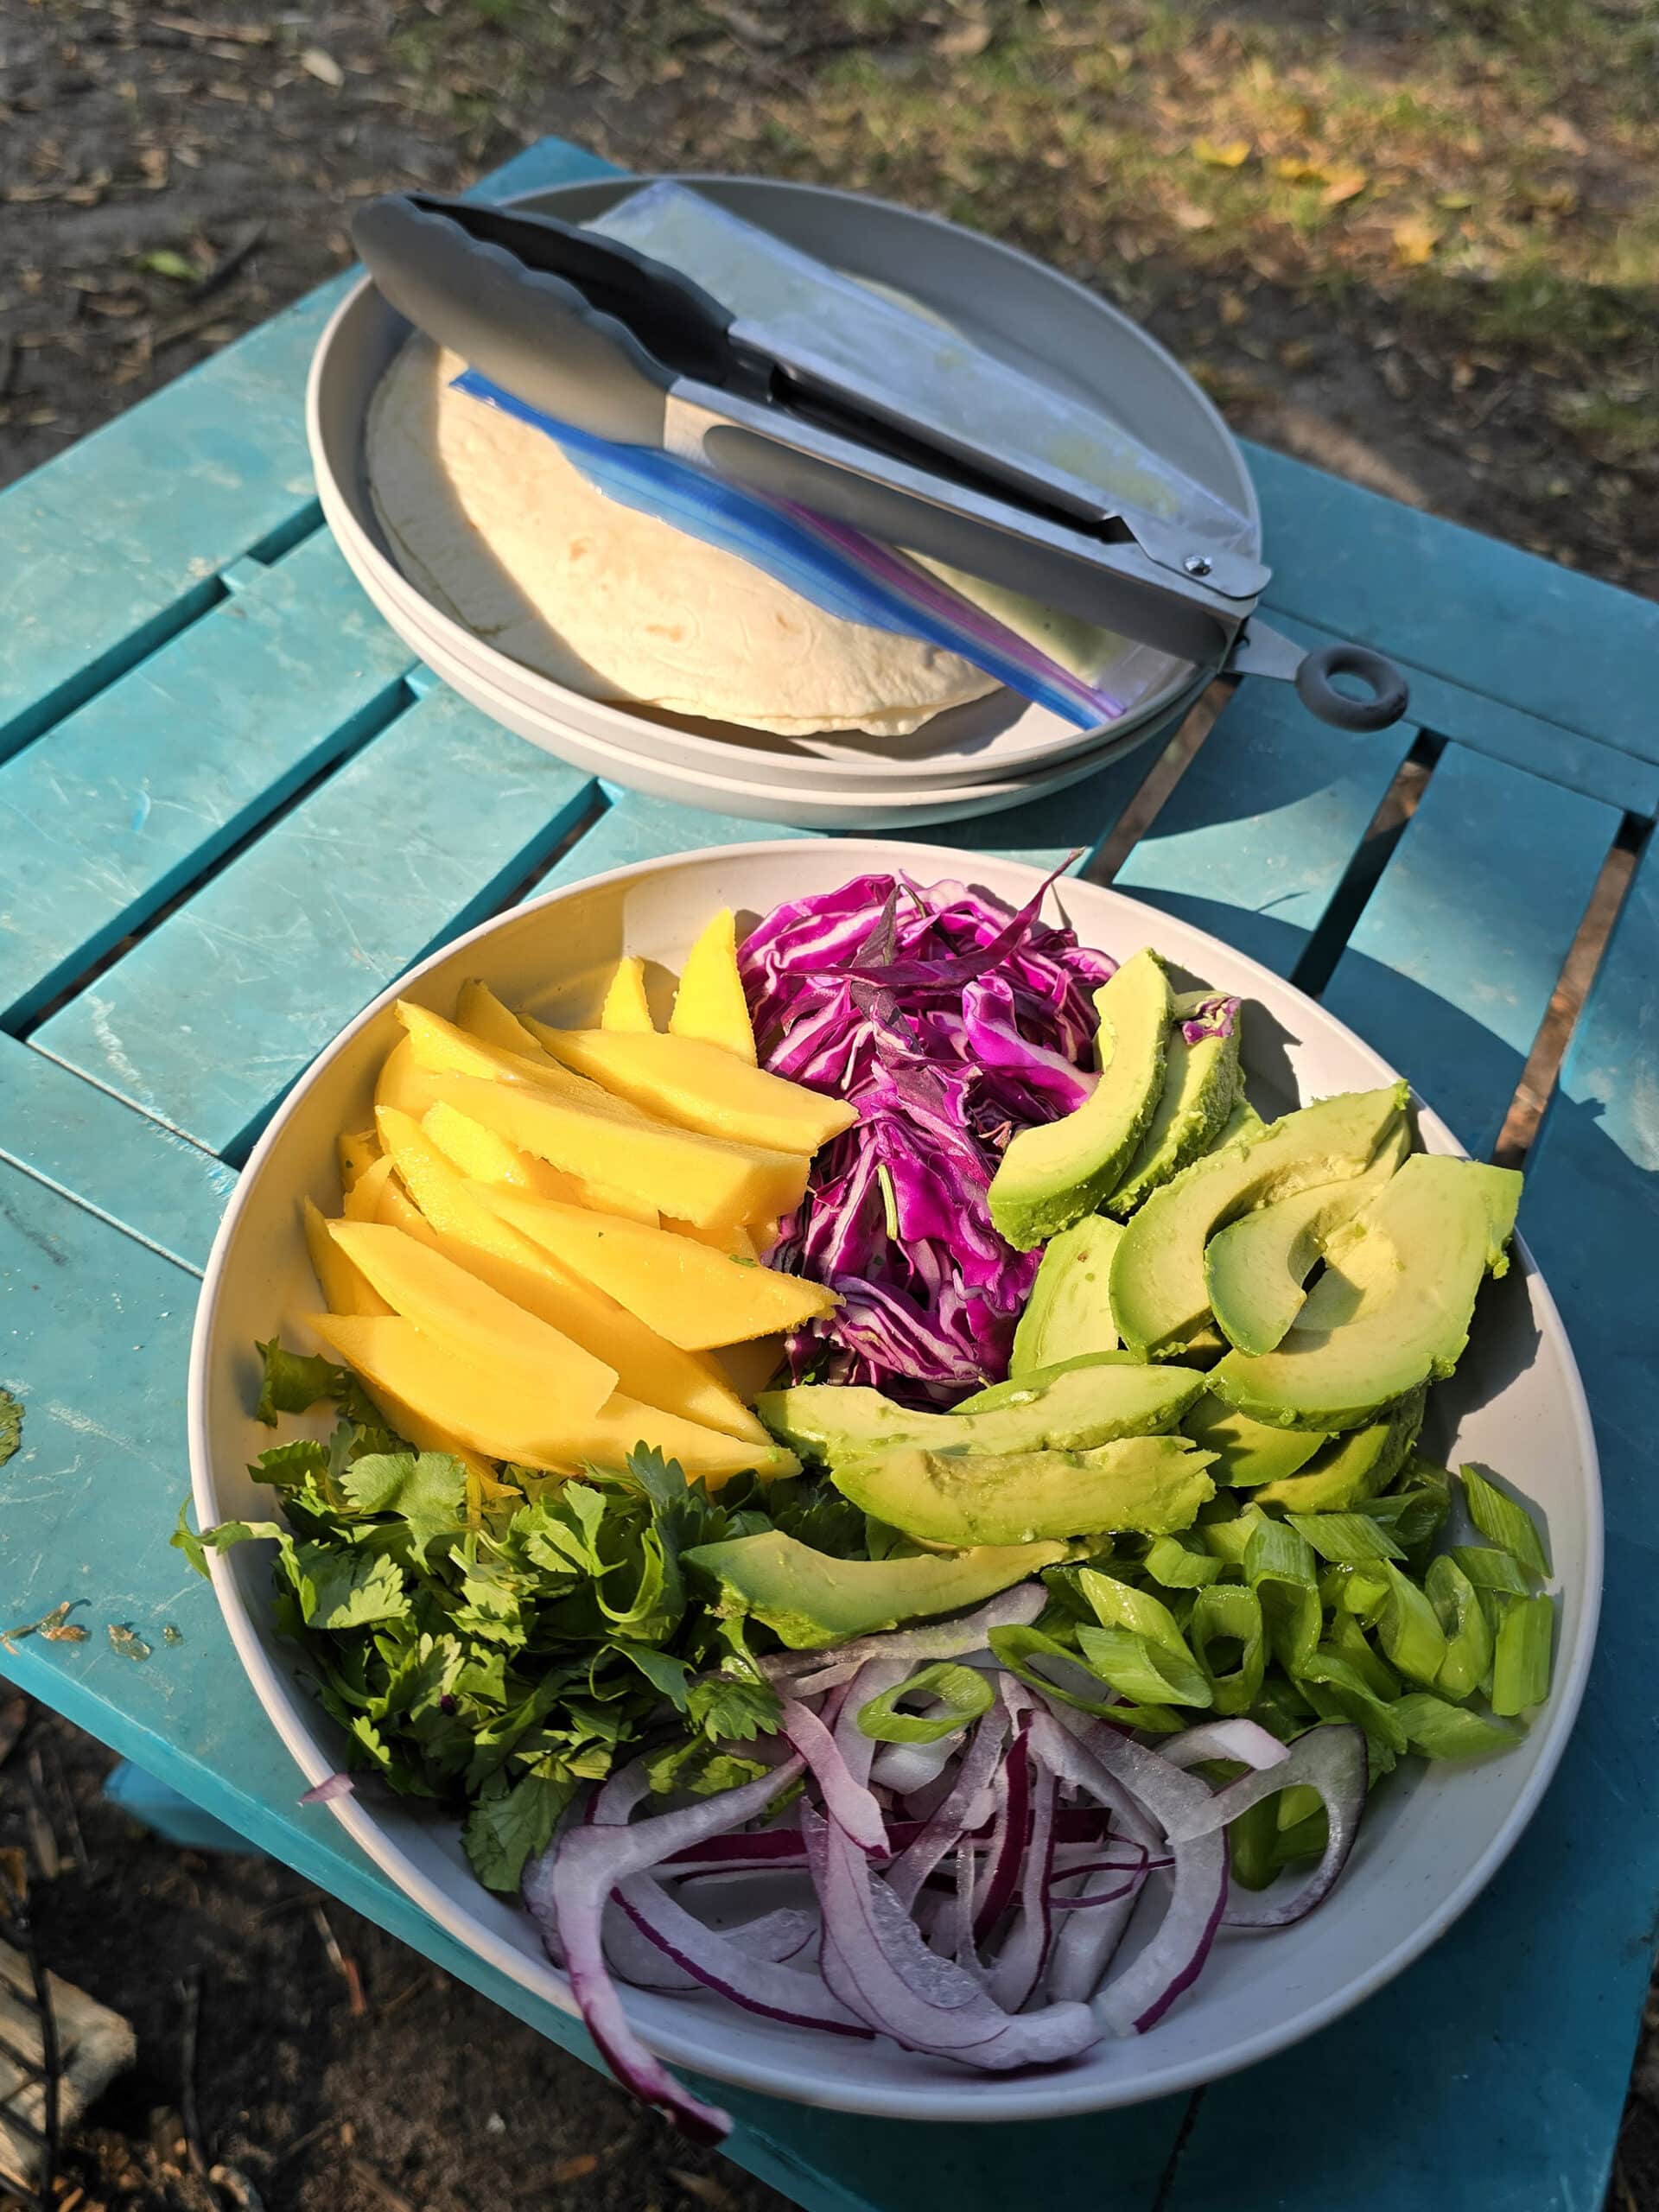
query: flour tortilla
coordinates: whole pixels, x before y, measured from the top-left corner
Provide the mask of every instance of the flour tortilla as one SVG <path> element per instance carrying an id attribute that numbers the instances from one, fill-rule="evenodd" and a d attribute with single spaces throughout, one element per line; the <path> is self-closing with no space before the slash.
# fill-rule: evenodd
<path id="1" fill-rule="evenodd" d="M 788 735 L 848 729 L 901 737 L 945 708 L 986 696 L 998 687 L 984 672 L 943 648 L 836 618 L 741 560 L 610 500 L 593 486 L 544 434 L 448 387 L 465 364 L 417 336 L 401 351 L 376 394 L 368 422 L 368 471 L 374 506 L 403 571 L 442 610 L 513 659 L 583 695 Z"/>

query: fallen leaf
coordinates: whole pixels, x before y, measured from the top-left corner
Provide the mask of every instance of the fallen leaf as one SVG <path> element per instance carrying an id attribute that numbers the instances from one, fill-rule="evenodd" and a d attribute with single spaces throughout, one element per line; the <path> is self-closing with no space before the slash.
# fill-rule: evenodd
<path id="1" fill-rule="evenodd" d="M 688 2194 L 711 2209 L 711 2212 L 725 2212 L 736 2202 L 731 2192 L 712 2177 L 698 2175 L 684 2170 L 671 2167 L 667 2169 L 670 2177 Z"/>
<path id="2" fill-rule="evenodd" d="M 1288 370 L 1298 371 L 1306 368 L 1314 359 L 1314 346 L 1306 340 L 1293 340 L 1282 343 L 1278 349 L 1279 361 Z"/>
<path id="3" fill-rule="evenodd" d="M 1283 156 L 1276 159 L 1271 163 L 1272 174 L 1281 181 L 1294 183 L 1323 183 L 1328 172 L 1319 164 L 1300 156 Z"/>
<path id="4" fill-rule="evenodd" d="M 1411 389 L 1409 374 L 1403 362 L 1395 352 L 1384 355 L 1379 365 L 1379 372 L 1385 385 L 1394 398 L 1403 400 L 1408 397 Z"/>
<path id="5" fill-rule="evenodd" d="M 340 65 L 330 54 L 320 48 L 313 47 L 304 49 L 300 57 L 301 67 L 313 78 L 334 89 L 343 86 L 344 73 Z"/>
<path id="6" fill-rule="evenodd" d="M 946 58 L 971 59 L 985 52 L 990 44 L 993 35 L 992 25 L 982 20 L 973 19 L 940 32 L 932 41 L 934 52 Z"/>
<path id="7" fill-rule="evenodd" d="M 1446 212 L 1460 212 L 1471 208 L 1473 204 L 1472 197 L 1465 192 L 1450 191 L 1437 195 L 1435 205 Z"/>
<path id="8" fill-rule="evenodd" d="M 1188 232 L 1198 232 L 1213 226 L 1216 218 L 1212 213 L 1187 200 L 1180 199 L 1172 203 L 1170 212 L 1173 220 L 1182 229 Z"/>
<path id="9" fill-rule="evenodd" d="M 555 2161 L 550 2171 L 550 2178 L 556 2183 L 563 2183 L 585 2178 L 597 2170 L 600 2162 L 598 2157 L 591 2152 L 571 2156 Z"/>
<path id="10" fill-rule="evenodd" d="M 201 274 L 200 268 L 184 255 L 174 250 L 162 248 L 138 257 L 135 265 L 139 269 L 181 283 L 192 284 L 198 281 Z"/>
<path id="11" fill-rule="evenodd" d="M 1588 143 L 1581 132 L 1566 118 L 1558 114 L 1548 114 L 1540 118 L 1540 127 L 1549 143 L 1562 151 L 1578 157 L 1583 157 L 1589 150 Z"/>
<path id="12" fill-rule="evenodd" d="M 1249 315 L 1249 306 L 1239 294 L 1229 290 L 1222 292 L 1218 303 L 1218 314 L 1221 323 L 1227 327 L 1234 327 L 1246 321 Z"/>
<path id="13" fill-rule="evenodd" d="M 146 1661 L 151 1655 L 151 1646 L 124 1624 L 109 1623 L 107 1626 L 108 1639 L 112 1649 L 118 1653 L 137 1662 Z"/>
<path id="14" fill-rule="evenodd" d="M 138 154 L 138 164 L 148 189 L 156 190 L 165 188 L 168 181 L 169 161 L 167 150 L 160 147 L 152 146 L 141 149 Z"/>
<path id="15" fill-rule="evenodd" d="M 1236 139 L 1218 143 L 1201 137 L 1193 141 L 1192 149 L 1196 157 L 1206 166 L 1235 170 L 1243 165 L 1252 151 L 1249 140 Z"/>
<path id="16" fill-rule="evenodd" d="M 1421 265 L 1430 259 L 1441 235 L 1438 228 L 1421 217 L 1412 217 L 1395 225 L 1391 233 L 1396 260 L 1406 266 Z"/>
<path id="17" fill-rule="evenodd" d="M 1322 205 L 1334 207 L 1350 200 L 1366 189 L 1370 181 L 1367 173 L 1361 168 L 1350 167 L 1332 171 L 1321 195 Z"/>

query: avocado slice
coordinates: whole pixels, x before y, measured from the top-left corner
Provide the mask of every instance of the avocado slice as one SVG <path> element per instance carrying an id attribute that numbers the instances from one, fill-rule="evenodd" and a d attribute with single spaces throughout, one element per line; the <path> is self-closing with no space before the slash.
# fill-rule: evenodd
<path id="1" fill-rule="evenodd" d="M 1211 1456 L 1182 1436 L 1141 1436 L 1077 1452 L 1056 1450 L 987 1455 L 906 1446 L 876 1459 L 850 1461 L 832 1470 L 834 1485 L 864 1510 L 921 1542 L 963 1546 L 1011 1544 L 1106 1531 L 1172 1533 L 1189 1527 L 1215 1488 L 1205 1470 Z"/>
<path id="2" fill-rule="evenodd" d="M 1268 1125 L 1243 1094 L 1242 1071 L 1239 1084 L 1230 1114 L 1209 1149 L 1214 1151 L 1241 1139 L 1255 1137 L 1264 1134 Z"/>
<path id="3" fill-rule="evenodd" d="M 804 1456 L 836 1466 L 901 1446 L 918 1445 L 931 1452 L 967 1452 L 982 1455 L 1085 1448 L 1173 1427 L 1202 1388 L 1202 1378 L 1185 1370 L 1147 1365 L 1122 1353 L 1116 1361 L 1094 1360 L 997 1387 L 990 1405 L 977 1401 L 948 1414 L 918 1411 L 898 1406 L 873 1389 L 859 1386 L 802 1385 L 762 1394 L 755 1408 L 769 1428 Z"/>
<path id="4" fill-rule="evenodd" d="M 1226 1406 L 1206 1390 L 1188 1410 L 1181 1424 L 1183 1433 L 1217 1456 L 1210 1471 L 1217 1485 L 1250 1488 L 1294 1476 L 1327 1441 L 1319 1433 L 1282 1429 L 1259 1423 Z"/>
<path id="5" fill-rule="evenodd" d="M 1122 1224 L 1097 1214 L 1088 1214 L 1050 1240 L 1046 1249 L 1014 1339 L 1009 1363 L 1010 1377 L 1051 1367 L 1073 1357 L 1116 1349 L 1120 1342 L 1109 1305 L 1110 1261 L 1123 1231 Z"/>
<path id="6" fill-rule="evenodd" d="M 1304 1302 L 1304 1282 L 1332 1236 L 1358 1214 L 1408 1156 L 1413 1141 L 1409 1124 L 1402 1116 L 1363 1173 L 1338 1184 L 1317 1185 L 1247 1213 L 1213 1236 L 1205 1252 L 1205 1285 L 1217 1325 L 1233 1347 L 1249 1354 L 1274 1351 L 1294 1321 Z"/>
<path id="7" fill-rule="evenodd" d="M 1047 1542 L 970 1549 L 950 1554 L 873 1560 L 835 1559 L 774 1529 L 765 1533 L 689 1548 L 681 1558 L 715 1586 L 715 1611 L 722 1617 L 748 1614 L 761 1621 L 791 1649 L 814 1649 L 969 1607 L 1066 1559 L 1068 1546 Z"/>
<path id="8" fill-rule="evenodd" d="M 1020 1129 L 1010 1141 L 988 1188 L 988 1206 L 995 1229 L 1015 1249 L 1030 1249 L 1099 1207 L 1119 1183 L 1155 1109 L 1163 1086 L 1170 1017 L 1170 994 L 1161 963 L 1148 947 L 1123 963 L 1095 995 L 1100 1074 L 1092 1094 L 1082 1105 L 1058 1120 Z"/>
<path id="9" fill-rule="evenodd" d="M 1125 1176 L 1106 1202 L 1110 1213 L 1124 1218 L 1188 1163 L 1210 1149 L 1230 1116 L 1237 1090 L 1242 1012 L 1238 1000 L 1207 990 L 1175 996 L 1162 1092 Z"/>
<path id="10" fill-rule="evenodd" d="M 1418 1154 L 1409 1159 L 1354 1219 L 1278 1350 L 1256 1357 L 1233 1351 L 1211 1372 L 1209 1387 L 1235 1407 L 1268 1424 L 1341 1431 L 1368 1425 L 1380 1411 L 1433 1377 L 1451 1374 L 1465 1347 L 1478 1288 L 1487 1270 L 1501 1273 L 1522 1184 L 1518 1173 L 1446 1156 Z"/>
<path id="11" fill-rule="evenodd" d="M 1255 1491 L 1251 1503 L 1278 1505 L 1289 1511 L 1343 1511 L 1385 1490 L 1404 1464 L 1421 1427 L 1427 1392 L 1421 1388 L 1367 1427 L 1328 1439 L 1309 1437 L 1309 1433 L 1279 1429 L 1264 1432 L 1287 1440 L 1313 1440 L 1319 1447 L 1302 1471 L 1268 1482 Z"/>
<path id="12" fill-rule="evenodd" d="M 1209 1319 L 1203 1255 L 1212 1236 L 1242 1213 L 1313 1186 L 1344 1180 L 1364 1170 L 1404 1109 L 1408 1091 L 1403 1082 L 1374 1091 L 1338 1095 L 1285 1116 L 1262 1131 L 1198 1159 L 1153 1195 L 1131 1219 L 1113 1259 L 1110 1289 L 1113 1308 L 1125 1345 L 1150 1357 L 1187 1343 Z"/>

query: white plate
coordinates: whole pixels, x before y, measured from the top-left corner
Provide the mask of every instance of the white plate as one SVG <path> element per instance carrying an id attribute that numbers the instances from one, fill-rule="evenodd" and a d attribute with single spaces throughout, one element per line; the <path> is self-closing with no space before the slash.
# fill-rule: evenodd
<path id="1" fill-rule="evenodd" d="M 1558 1578 L 1560 1618 L 1554 1694 L 1521 1748 L 1489 1762 L 1396 1775 L 1374 1801 L 1347 1873 L 1326 1904 L 1298 1927 L 1265 1937 L 1223 1939 L 1195 1989 L 1146 2037 L 1104 2043 L 1063 2070 L 1009 2077 L 969 2075 L 932 2059 L 765 2022 L 711 1998 L 625 1991 L 628 2015 L 658 2052 L 714 2076 L 813 2105 L 938 2122 L 1023 2120 L 1109 2107 L 1187 2088 L 1279 2050 L 1357 2004 L 1417 1956 L 1470 1904 L 1523 1830 L 1564 1749 L 1588 1672 L 1601 1582 L 1602 1518 L 1593 1442 L 1579 1375 L 1552 1299 L 1522 1247 L 1509 1275 L 1484 1290 L 1470 1348 L 1455 1378 L 1433 1392 L 1427 1449 L 1491 1463 L 1542 1510 Z M 188 1421 L 195 1504 L 201 1523 L 268 1512 L 270 1501 L 244 1471 L 271 1437 L 250 1417 L 257 1387 L 255 1336 L 305 1340 L 296 1320 L 317 1299 L 299 1230 L 299 1198 L 338 1203 L 334 1136 L 368 1120 L 374 1071 L 398 1032 L 391 1002 L 400 993 L 448 1013 L 461 980 L 479 974 L 506 998 L 563 1020 L 591 1016 L 611 965 L 625 950 L 676 970 L 708 912 L 722 904 L 752 914 L 872 869 L 903 868 L 925 881 L 957 874 L 1021 903 L 1041 880 L 1033 868 L 945 849 L 861 840 L 728 847 L 622 869 L 544 897 L 465 936 L 374 1002 L 320 1058 L 281 1109 L 243 1173 L 208 1263 L 193 1344 Z M 1394 1071 L 1346 1028 L 1268 971 L 1199 931 L 1111 891 L 1065 879 L 1052 896 L 1084 943 L 1122 957 L 1150 941 L 1179 967 L 1254 1001 L 1243 1035 L 1251 1093 L 1269 1114 L 1300 1099 L 1389 1081 Z M 474 1884 L 454 1821 L 365 1794 L 332 1806 L 351 1836 L 435 1922 L 493 1966 L 564 2011 L 575 2009 L 524 1914 Z M 274 1635 L 267 1557 L 250 1545 L 213 1560 L 214 1582 L 236 1646 L 263 1705 L 312 1784 L 345 1763 L 342 1739 L 298 1680 L 299 1656 Z M 1431 1150 L 1458 1150 L 1444 1124 L 1424 1110 L 1421 1131 Z"/>
<path id="2" fill-rule="evenodd" d="M 343 301 L 320 336 L 307 389 L 307 434 L 323 512 L 349 566 L 394 628 L 448 683 L 474 696 L 464 675 L 490 683 L 517 702 L 508 726 L 564 757 L 569 732 L 657 766 L 657 791 L 664 772 L 752 772 L 760 784 L 841 795 L 840 821 L 870 828 L 956 817 L 972 809 L 947 802 L 944 813 L 868 812 L 869 807 L 906 798 L 923 785 L 1001 786 L 1109 743 L 1125 750 L 1168 725 L 1178 702 L 1193 691 L 1189 671 L 1173 659 L 1160 690 L 1117 724 L 1089 732 L 1005 693 L 938 716 L 910 738 L 881 741 L 850 733 L 787 740 L 727 724 L 653 717 L 574 692 L 512 660 L 435 607 L 395 563 L 369 499 L 363 457 L 368 404 L 408 329 L 365 278 Z M 760 179 L 686 177 L 728 207 L 860 277 L 905 289 L 1001 357 L 1113 413 L 1251 520 L 1253 550 L 1259 551 L 1259 505 L 1240 450 L 1210 401 L 1173 359 L 1132 321 L 1081 286 L 1012 249 L 929 216 L 859 194 Z M 643 180 L 620 176 L 531 194 L 514 202 L 581 222 L 601 212 Z M 730 798 L 702 796 L 690 775 L 664 791 L 694 804 L 729 808 Z M 987 791 L 983 808 L 1009 803 Z"/>

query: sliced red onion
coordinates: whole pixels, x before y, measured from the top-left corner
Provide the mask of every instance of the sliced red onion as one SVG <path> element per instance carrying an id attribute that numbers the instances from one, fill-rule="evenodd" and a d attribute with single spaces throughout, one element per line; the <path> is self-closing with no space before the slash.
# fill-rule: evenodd
<path id="1" fill-rule="evenodd" d="M 335 1771 L 302 1793 L 296 1801 L 300 1805 L 328 1804 L 355 1792 L 356 1783 L 354 1776 L 344 1771 Z"/>
<path id="2" fill-rule="evenodd" d="M 1125 1891 L 1114 1890 L 1098 1910 L 1070 1914 L 1060 1927 L 1052 1949 L 1046 1983 L 1047 1994 L 1056 2001 L 1088 2001 L 1103 1981 L 1134 1915 L 1144 1885 L 1137 1880 Z M 1092 1905 L 1097 1902 L 1091 1892 L 1069 1902 Z"/>
<path id="3" fill-rule="evenodd" d="M 962 1737 L 968 1725 L 965 1721 L 962 1730 L 929 1744 L 882 1743 L 873 1761 L 871 1778 L 873 1784 L 891 1789 L 906 1799 L 938 1780 L 962 1747 Z"/>
<path id="4" fill-rule="evenodd" d="M 994 2003 L 973 1976 L 927 1947 L 905 1907 L 840 1829 L 808 1811 L 803 1815 L 810 1858 L 824 1918 L 822 1957 L 825 1982 L 848 2008 L 906 2047 L 990 2070 L 1055 2063 L 1077 2055 L 1097 2037 L 1097 2028 L 1087 2007 L 1052 2004 L 1034 2013 L 1013 2017 Z"/>
<path id="5" fill-rule="evenodd" d="M 1363 1805 L 1366 1770 L 1363 1731 L 1351 1723 L 1321 1725 L 1298 1738 L 1281 1763 L 1248 1774 L 1172 1813 L 1164 1824 L 1171 1843 L 1191 1840 L 1222 1828 L 1262 1799 L 1292 1785 L 1303 1784 L 1317 1789 L 1331 1814 L 1333 1827 L 1352 1826 Z"/>
<path id="6" fill-rule="evenodd" d="M 758 1948 L 757 1924 L 729 1934 L 713 1930 L 686 1910 L 648 1875 L 638 1875 L 620 1884 L 616 1894 L 633 1928 L 692 1979 L 746 2010 L 795 2025 L 819 2028 L 835 2033 L 868 2038 L 870 2030 L 833 1998 L 818 1974 L 802 1971 L 775 1962 L 766 1947 Z M 795 1951 L 802 1948 L 798 1927 L 778 1930 Z M 797 1920 L 800 1915 L 768 1915 L 773 1923 Z M 751 1940 L 747 1945 L 734 1938 L 746 1932 Z"/>
<path id="7" fill-rule="evenodd" d="M 685 2091 L 632 2029 L 605 1961 L 601 1935 L 605 1904 L 616 1885 L 686 1847 L 760 1815 L 782 1787 L 803 1770 L 801 1759 L 793 1757 L 772 1771 L 731 1790 L 626 1827 L 611 1821 L 569 1827 L 552 1848 L 550 1872 L 543 1880 L 540 1868 L 525 1880 L 524 1896 L 533 1913 L 550 1908 L 570 1986 L 588 2032 L 618 2079 L 644 2101 L 664 2109 L 693 2139 L 717 2143 L 730 2131 L 730 2117 Z M 645 1786 L 643 1758 L 608 1783 L 601 1796 L 612 1807 L 631 1805 Z"/>
<path id="8" fill-rule="evenodd" d="M 963 1755 L 950 1794 L 895 1862 L 887 1880 L 893 1893 L 906 1906 L 912 1903 L 926 1879 L 957 1844 L 963 1833 L 978 1825 L 976 1815 L 995 1773 L 1007 1730 L 1003 1714 L 994 1709 L 980 1720 Z"/>
<path id="9" fill-rule="evenodd" d="M 1014 1897 L 1026 1858 L 1031 1823 L 1033 1770 L 1028 1754 L 1028 1726 L 1021 1726 L 1010 1748 L 1004 1770 L 1007 1781 L 1007 1799 L 999 1834 L 993 1848 L 990 1870 L 976 1904 L 974 1931 L 976 1942 L 982 1946 Z"/>
<path id="10" fill-rule="evenodd" d="M 955 1658 L 988 1649 L 989 1631 L 1003 1626 L 1028 1626 L 1037 1619 L 1047 1601 L 1047 1592 L 1035 1580 L 1017 1585 L 995 1596 L 976 1611 L 957 1619 L 928 1624 L 914 1629 L 870 1635 L 844 1644 L 815 1650 L 783 1652 L 760 1658 L 759 1667 L 774 1681 L 804 1680 L 815 1672 L 878 1658 L 915 1661 Z"/>
<path id="11" fill-rule="evenodd" d="M 783 1703 L 781 1726 L 784 1735 L 810 1770 L 829 1814 L 837 1825 L 865 1850 L 887 1854 L 887 1835 L 880 1809 L 864 1783 L 864 1776 L 854 1771 L 841 1742 L 806 1706 L 792 1699 Z"/>
<path id="12" fill-rule="evenodd" d="M 1243 1764 L 1260 1772 L 1282 1765 L 1291 1755 L 1289 1747 L 1258 1724 L 1241 1717 L 1197 1724 L 1160 1744 L 1160 1755 L 1168 1763 L 1185 1769 L 1211 1760 Z"/>
<path id="13" fill-rule="evenodd" d="M 1048 1907 L 1053 1866 L 1057 1785 L 1052 1772 L 1039 1769 L 1031 1781 L 1028 1836 L 1023 1855 L 1017 1921 L 992 1968 L 988 1986 L 992 1999 L 1011 2012 L 1020 2012 L 1037 1986 L 1046 1967 L 1053 1930 Z"/>
<path id="14" fill-rule="evenodd" d="M 1250 1783 L 1261 1783 L 1249 1802 L 1299 1783 L 1316 1789 L 1325 1806 L 1328 1827 L 1326 1847 L 1315 1868 L 1287 1891 L 1282 1879 L 1262 1893 L 1232 1891 L 1223 1923 L 1230 1929 L 1266 1931 L 1289 1926 L 1306 1916 L 1327 1896 L 1343 1872 L 1356 1840 L 1366 1799 L 1368 1764 L 1363 1731 L 1348 1724 L 1332 1724 L 1316 1728 L 1296 1740 L 1285 1764 L 1262 1775 L 1245 1776 L 1220 1793 L 1217 1802 Z M 1228 1818 L 1246 1808 L 1242 1798 Z"/>

